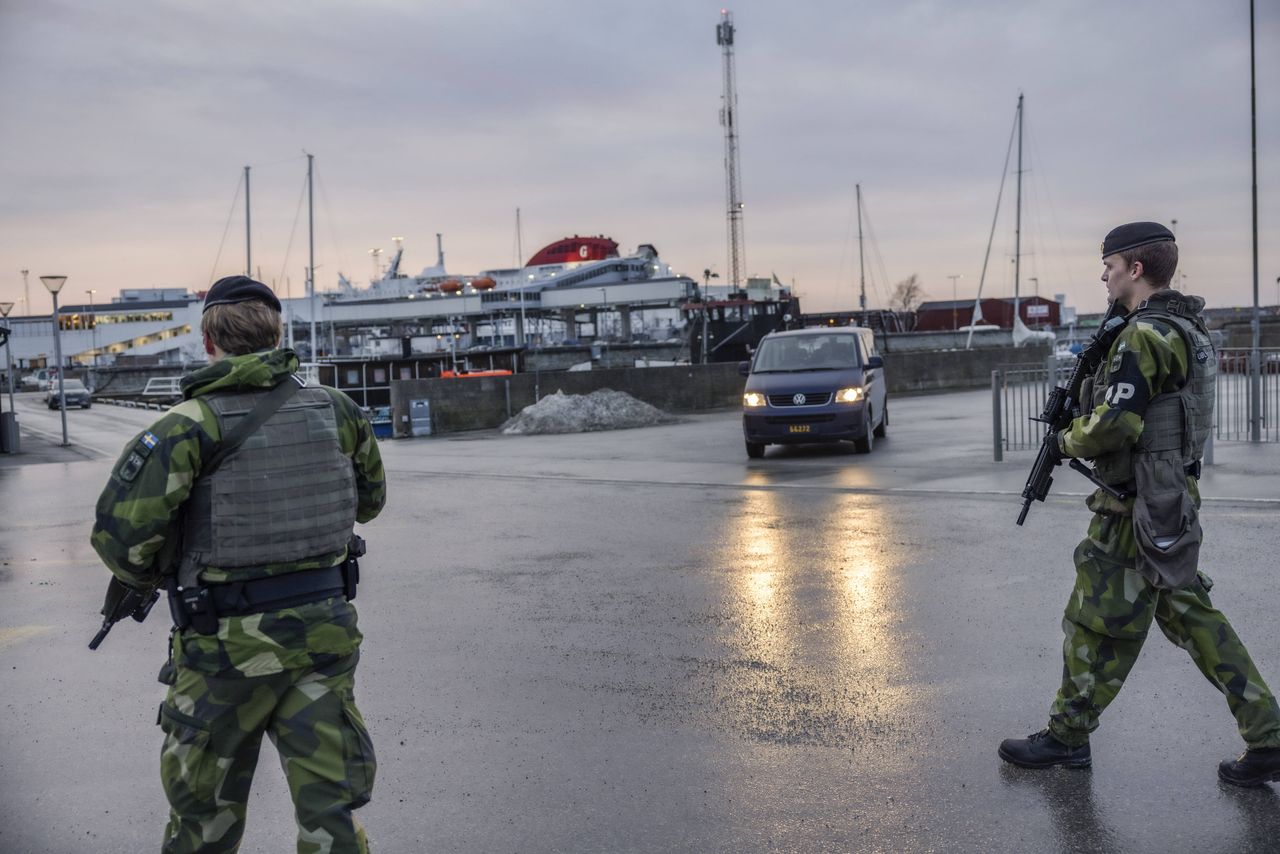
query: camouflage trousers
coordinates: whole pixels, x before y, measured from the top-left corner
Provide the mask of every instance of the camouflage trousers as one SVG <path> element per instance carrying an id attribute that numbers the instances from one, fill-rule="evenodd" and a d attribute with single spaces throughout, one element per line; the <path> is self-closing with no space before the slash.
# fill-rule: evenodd
<path id="1" fill-rule="evenodd" d="M 1280 747 L 1280 707 L 1226 617 L 1212 606 L 1208 592 L 1213 582 L 1201 572 L 1189 587 L 1174 590 L 1153 587 L 1137 569 L 1131 518 L 1101 513 L 1094 516 L 1088 535 L 1074 551 L 1077 579 L 1064 615 L 1064 665 L 1062 685 L 1051 709 L 1049 729 L 1057 739 L 1071 746 L 1083 744 L 1097 727 L 1099 716 L 1120 690 L 1141 649 L 1153 619 L 1170 641 L 1187 651 L 1204 676 L 1224 695 L 1246 745 L 1253 747 Z"/>
<path id="2" fill-rule="evenodd" d="M 375 772 L 373 747 L 353 698 L 356 654 L 317 669 L 293 670 L 258 677 L 215 677 L 178 665 L 175 680 L 160 710 L 159 722 L 165 735 L 161 759 L 162 782 L 171 807 L 163 852 L 235 852 L 244 832 L 246 806 L 264 732 L 277 748 L 295 806 L 299 854 L 368 852 L 364 829 L 351 812 L 369 801 Z"/>

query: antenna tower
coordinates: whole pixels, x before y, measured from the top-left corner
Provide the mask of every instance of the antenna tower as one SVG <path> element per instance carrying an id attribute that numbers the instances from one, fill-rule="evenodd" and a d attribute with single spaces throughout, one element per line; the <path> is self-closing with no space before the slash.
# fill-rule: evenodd
<path id="1" fill-rule="evenodd" d="M 716 28 L 717 44 L 721 46 L 723 59 L 723 101 L 720 113 L 720 123 L 725 129 L 725 156 L 729 274 L 727 283 L 732 287 L 740 287 L 742 283 L 741 273 L 745 263 L 745 244 L 743 234 L 743 203 L 740 196 L 741 188 L 738 159 L 737 105 L 734 52 L 733 48 L 735 30 L 730 12 L 724 8 L 721 21 Z"/>

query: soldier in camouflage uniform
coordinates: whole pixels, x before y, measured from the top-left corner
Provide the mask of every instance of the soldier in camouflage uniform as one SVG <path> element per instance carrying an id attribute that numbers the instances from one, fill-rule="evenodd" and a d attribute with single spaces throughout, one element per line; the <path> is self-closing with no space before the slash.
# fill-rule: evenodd
<path id="1" fill-rule="evenodd" d="M 267 287 L 243 276 L 217 282 L 208 293 L 201 325 L 211 364 L 182 379 L 183 400 L 128 445 L 99 500 L 91 543 L 113 574 L 104 614 L 125 590 L 167 587 L 176 625 L 162 678 L 170 687 L 157 717 L 164 734 L 160 774 L 172 809 L 163 844 L 164 852 L 230 852 L 239 849 L 247 802 L 263 733 L 275 744 L 295 803 L 299 852 L 367 852 L 366 832 L 351 812 L 370 800 L 375 768 L 372 745 L 352 692 L 361 638 L 354 606 L 354 569 L 346 557 L 353 524 L 374 519 L 386 500 L 382 461 L 369 423 L 349 397 L 331 388 L 301 388 L 294 352 L 280 348 L 280 303 Z M 292 383 L 283 405 L 213 468 L 224 438 L 265 396 Z"/>
<path id="2" fill-rule="evenodd" d="M 1123 500 L 1097 489 L 1085 502 L 1093 514 L 1086 536 L 1073 553 L 1077 579 L 1064 614 L 1064 676 L 1045 730 L 1024 739 L 1006 739 L 999 748 L 1001 759 L 1026 768 L 1090 766 L 1089 736 L 1135 662 L 1153 620 L 1172 642 L 1188 651 L 1201 673 L 1224 694 L 1247 748 L 1240 757 L 1220 764 L 1219 775 L 1226 782 L 1250 787 L 1280 778 L 1280 708 L 1227 618 L 1210 604 L 1211 580 L 1196 566 L 1200 541 L 1198 476 L 1203 445 L 1212 423 L 1215 355 L 1200 313 L 1205 301 L 1168 288 L 1178 260 L 1172 232 L 1156 223 L 1131 223 L 1109 232 L 1102 249 L 1107 294 L 1130 314 L 1094 378 L 1081 391 L 1085 413 L 1057 435 L 1060 457 L 1090 458 L 1101 481 L 1122 490 Z"/>

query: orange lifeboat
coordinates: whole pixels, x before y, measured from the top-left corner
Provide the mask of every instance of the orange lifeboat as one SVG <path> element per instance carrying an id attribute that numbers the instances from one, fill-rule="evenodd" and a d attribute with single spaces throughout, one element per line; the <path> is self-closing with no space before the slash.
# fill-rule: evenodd
<path id="1" fill-rule="evenodd" d="M 443 370 L 440 375 L 441 378 L 477 378 L 506 376 L 510 376 L 514 373 L 509 370 L 497 369 L 492 370 L 477 370 L 469 371 Z"/>
<path id="2" fill-rule="evenodd" d="M 477 291 L 487 291 L 496 288 L 496 281 L 490 277 L 479 277 L 471 281 L 471 287 Z"/>
<path id="3" fill-rule="evenodd" d="M 461 283 L 456 280 L 450 279 L 441 283 L 439 287 L 440 291 L 447 294 L 453 294 L 459 292 L 462 288 Z"/>

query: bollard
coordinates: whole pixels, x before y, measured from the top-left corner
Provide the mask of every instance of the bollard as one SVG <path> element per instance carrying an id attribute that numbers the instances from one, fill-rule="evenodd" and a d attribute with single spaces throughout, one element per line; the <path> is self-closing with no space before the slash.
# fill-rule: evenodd
<path id="1" fill-rule="evenodd" d="M 993 418 L 993 450 L 995 462 L 1002 462 L 1001 412 L 1001 402 L 1000 398 L 1001 386 L 1001 373 L 998 369 L 992 371 L 992 396 Z"/>
<path id="2" fill-rule="evenodd" d="M 20 436 L 19 425 L 15 413 L 6 411 L 0 415 L 0 450 L 9 454 L 20 454 Z"/>

